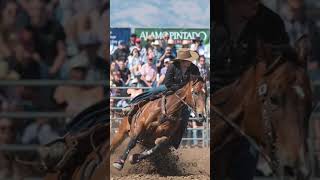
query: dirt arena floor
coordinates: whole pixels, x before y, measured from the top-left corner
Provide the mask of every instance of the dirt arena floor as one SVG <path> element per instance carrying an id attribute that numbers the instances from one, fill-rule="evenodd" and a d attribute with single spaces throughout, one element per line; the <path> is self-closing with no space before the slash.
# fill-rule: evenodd
<path id="1" fill-rule="evenodd" d="M 156 154 L 152 157 L 132 166 L 128 160 L 123 169 L 119 171 L 111 166 L 110 173 L 111 171 L 111 180 L 142 180 L 146 179 L 151 180 L 187 180 L 191 179 L 208 180 L 210 179 L 210 157 L 209 148 L 194 148 L 190 149 L 184 149 L 172 150 L 166 153 L 162 152 Z M 111 164 L 119 157 L 120 151 L 122 152 L 124 148 L 122 146 L 117 149 L 116 154 L 111 155 Z M 142 151 L 142 147 L 136 147 L 130 154 L 136 153 Z"/>

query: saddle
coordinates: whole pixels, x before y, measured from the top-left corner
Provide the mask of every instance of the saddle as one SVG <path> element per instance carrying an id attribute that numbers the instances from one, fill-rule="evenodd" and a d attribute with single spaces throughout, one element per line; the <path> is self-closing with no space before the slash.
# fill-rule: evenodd
<path id="1" fill-rule="evenodd" d="M 146 99 L 140 101 L 134 104 L 132 104 L 132 108 L 128 114 L 127 114 L 129 118 L 128 119 L 130 125 L 132 121 L 134 115 L 136 115 L 137 111 L 141 108 L 146 104 L 151 101 L 153 101 L 165 96 L 169 94 L 169 93 L 173 93 L 172 91 L 169 91 L 165 92 L 158 94 L 152 96 Z"/>

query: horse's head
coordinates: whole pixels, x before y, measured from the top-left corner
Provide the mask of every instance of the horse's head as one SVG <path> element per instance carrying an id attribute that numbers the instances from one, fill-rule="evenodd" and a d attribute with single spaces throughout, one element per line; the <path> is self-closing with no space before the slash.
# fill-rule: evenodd
<path id="1" fill-rule="evenodd" d="M 190 83 L 191 87 L 191 91 L 193 102 L 193 107 L 197 114 L 196 113 L 197 119 L 198 117 L 200 121 L 204 121 L 207 116 L 206 113 L 206 101 L 207 97 L 206 90 L 206 85 L 204 80 L 200 77 L 195 78 L 194 76 L 191 81 Z"/>
<path id="2" fill-rule="evenodd" d="M 268 115 L 270 118 L 272 130 L 275 135 L 275 145 L 276 155 L 279 161 L 280 168 L 290 169 L 293 174 L 300 179 L 303 180 L 307 179 L 310 174 L 310 169 L 307 154 L 306 137 L 307 139 L 308 119 L 310 114 L 311 104 L 311 91 L 308 77 L 304 69 L 298 61 L 290 61 L 284 58 L 283 60 L 279 60 L 274 64 L 270 64 L 274 67 L 267 67 L 266 71 L 269 74 L 265 74 L 264 78 L 267 84 L 267 93 L 265 101 L 267 101 Z"/>

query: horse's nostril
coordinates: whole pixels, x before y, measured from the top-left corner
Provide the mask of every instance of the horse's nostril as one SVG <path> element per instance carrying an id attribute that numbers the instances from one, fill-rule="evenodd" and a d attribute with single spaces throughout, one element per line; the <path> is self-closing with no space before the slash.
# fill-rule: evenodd
<path id="1" fill-rule="evenodd" d="M 204 116 L 202 114 L 198 114 L 198 117 L 202 118 Z"/>

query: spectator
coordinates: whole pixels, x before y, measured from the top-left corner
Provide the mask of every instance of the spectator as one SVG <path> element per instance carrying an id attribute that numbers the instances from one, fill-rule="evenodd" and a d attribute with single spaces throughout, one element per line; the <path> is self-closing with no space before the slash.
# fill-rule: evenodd
<path id="1" fill-rule="evenodd" d="M 160 45 L 160 42 L 157 40 L 155 40 L 152 44 L 153 48 L 154 60 L 155 63 L 159 62 L 160 59 L 164 52 L 164 51 Z"/>
<path id="2" fill-rule="evenodd" d="M 120 71 L 116 70 L 118 71 L 114 71 L 112 75 L 113 77 L 113 81 L 111 82 L 117 86 L 115 87 L 121 87 L 125 86 L 125 84 L 123 80 L 121 79 L 121 75 Z"/>
<path id="3" fill-rule="evenodd" d="M 11 61 L 12 67 L 13 65 L 15 71 L 19 74 L 21 80 L 22 79 L 40 79 L 41 77 L 41 71 L 40 64 L 38 63 L 40 60 L 39 56 L 35 55 L 37 54 L 32 54 L 32 50 L 27 50 L 28 46 L 23 46 L 22 43 L 18 43 L 15 45 L 14 52 L 14 57 Z M 29 43 L 25 44 L 28 45 Z"/>
<path id="4" fill-rule="evenodd" d="M 168 42 L 167 47 L 170 47 L 171 49 L 171 56 L 176 57 L 177 55 L 175 43 L 173 39 L 169 39 Z"/>
<path id="5" fill-rule="evenodd" d="M 161 85 L 163 83 L 167 69 L 169 65 L 169 62 L 172 60 L 170 58 L 166 58 L 165 60 L 164 58 L 164 66 L 165 67 L 161 68 L 160 75 L 157 86 Z"/>
<path id="6" fill-rule="evenodd" d="M 71 115 L 75 115 L 86 108 L 95 103 L 103 99 L 104 95 L 103 87 L 99 86 L 81 86 L 83 87 L 75 86 L 69 86 L 63 85 L 57 87 L 54 94 L 54 98 L 58 104 L 65 106 L 65 112 Z M 69 73 L 70 79 L 71 80 L 83 81 L 86 78 L 88 62 L 84 60 L 79 59 L 75 59 L 75 60 L 71 62 L 70 67 L 71 69 Z"/>
<path id="7" fill-rule="evenodd" d="M 126 85 L 129 83 L 131 77 L 130 72 L 130 71 L 126 66 L 125 62 L 123 61 L 119 61 L 118 66 L 119 64 L 119 70 L 121 78 Z"/>
<path id="8" fill-rule="evenodd" d="M 209 75 L 209 69 L 207 64 L 206 63 L 206 59 L 202 54 L 199 58 L 199 63 L 197 65 L 199 69 L 201 76 L 205 81 L 206 81 L 210 80 L 208 79 Z"/>
<path id="9" fill-rule="evenodd" d="M 152 87 L 156 85 L 156 83 L 157 71 L 156 67 L 153 63 L 153 57 L 148 57 L 148 59 L 147 63 L 142 66 L 141 71 L 141 79 L 146 83 L 148 87 Z"/>
<path id="10" fill-rule="evenodd" d="M 141 44 L 141 39 L 139 38 L 137 38 L 135 43 L 135 47 L 132 47 L 134 48 L 136 47 L 139 51 L 140 55 L 144 62 L 146 62 L 147 56 L 147 50 L 144 46 L 143 48 Z"/>
<path id="11" fill-rule="evenodd" d="M 131 34 L 129 42 L 129 47 L 135 46 L 136 40 L 137 39 L 137 35 L 135 34 Z"/>
<path id="12" fill-rule="evenodd" d="M 205 48 L 203 44 L 202 45 L 202 41 L 200 37 L 201 36 L 197 36 L 193 41 L 193 43 L 191 45 L 190 50 L 197 51 L 200 56 L 205 54 Z"/>
<path id="13" fill-rule="evenodd" d="M 151 35 L 150 34 L 147 38 L 147 41 L 145 47 L 147 49 L 151 47 L 153 47 L 153 45 L 152 45 L 155 41 L 154 37 Z"/>
<path id="14" fill-rule="evenodd" d="M 99 57 L 97 52 L 100 45 L 100 43 L 97 38 L 98 37 L 92 36 L 85 36 L 79 40 L 79 46 L 80 54 L 82 54 L 88 61 L 88 70 L 86 79 L 89 80 L 97 80 L 106 79 L 105 71 L 107 65 L 103 58 Z"/>
<path id="15" fill-rule="evenodd" d="M 160 72 L 161 69 L 164 65 L 164 59 L 169 58 L 171 60 L 175 58 L 172 54 L 172 48 L 168 46 L 168 48 L 167 46 L 164 53 L 159 60 L 156 65 L 157 66 L 157 70 L 159 70 L 156 72 Z"/>
<path id="16" fill-rule="evenodd" d="M 114 51 L 113 55 L 113 59 L 116 60 L 120 59 L 121 57 L 127 59 L 127 58 L 129 54 L 128 50 L 124 41 L 120 41 L 118 45 L 118 48 Z"/>
<path id="17" fill-rule="evenodd" d="M 135 48 L 132 48 L 130 55 L 128 58 L 128 68 L 130 69 L 132 77 L 136 75 L 139 71 L 140 72 L 142 64 L 143 64 L 143 60 L 138 49 L 139 48 L 133 47 Z"/>
<path id="18" fill-rule="evenodd" d="M 31 30 L 34 39 L 35 47 L 36 52 L 40 55 L 42 61 L 41 62 L 42 68 L 47 69 L 48 67 L 48 75 L 53 78 L 57 78 L 61 67 L 64 64 L 66 56 L 65 37 L 64 29 L 56 20 L 50 19 L 46 13 L 45 5 L 44 0 L 30 0 L 29 9 L 28 13 L 30 18 L 30 22 L 27 27 Z"/>
<path id="19" fill-rule="evenodd" d="M 18 6 L 15 1 L 6 1 L 1 9 L 0 28 L 1 35 L 0 36 L 0 58 L 6 58 L 10 56 L 11 56 L 11 51 L 9 45 L 10 38 L 14 37 L 17 35 L 19 28 L 18 30 L 17 16 L 17 12 Z"/>
<path id="20" fill-rule="evenodd" d="M 57 138 L 58 138 L 58 133 L 54 131 L 48 121 L 48 119 L 42 118 L 38 118 L 37 120 L 26 127 L 23 133 L 22 138 L 22 143 L 25 144 L 38 144 L 43 145 L 48 143 Z"/>
<path id="21" fill-rule="evenodd" d="M 186 48 L 189 49 L 190 47 L 190 45 L 189 40 L 183 40 L 182 43 L 182 48 Z"/>
<path id="22" fill-rule="evenodd" d="M 164 33 L 163 34 L 163 39 L 161 41 L 161 46 L 164 50 L 166 48 L 168 44 L 168 40 L 170 39 L 170 35 L 166 32 Z"/>

